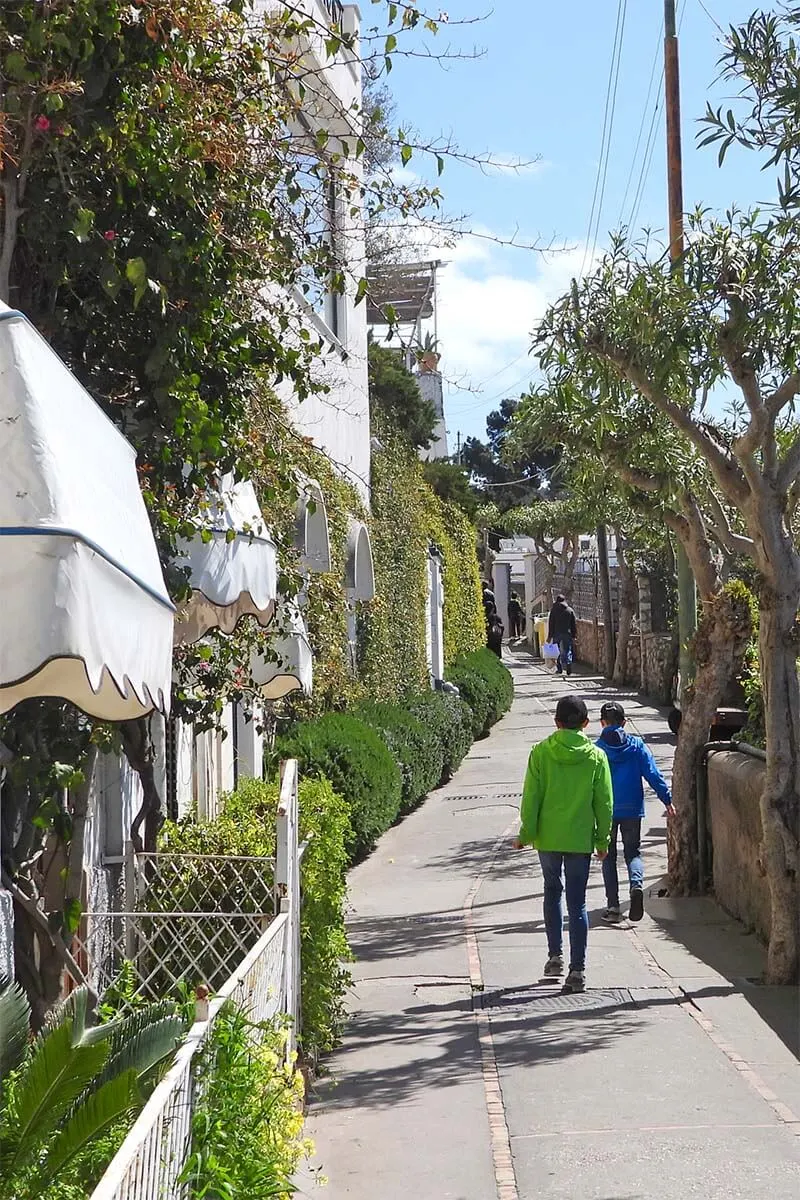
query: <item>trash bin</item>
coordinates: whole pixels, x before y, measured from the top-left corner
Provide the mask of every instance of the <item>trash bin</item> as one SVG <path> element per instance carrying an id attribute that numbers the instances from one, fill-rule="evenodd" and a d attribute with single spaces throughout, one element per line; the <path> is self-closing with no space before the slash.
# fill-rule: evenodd
<path id="1" fill-rule="evenodd" d="M 547 639 L 547 619 L 543 617 L 538 617 L 534 619 L 535 641 L 535 652 L 538 657 L 542 658 L 542 648 Z"/>

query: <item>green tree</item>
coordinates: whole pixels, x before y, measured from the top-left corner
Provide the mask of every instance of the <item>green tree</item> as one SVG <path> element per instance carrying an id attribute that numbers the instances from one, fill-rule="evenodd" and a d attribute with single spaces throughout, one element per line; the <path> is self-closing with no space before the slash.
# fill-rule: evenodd
<path id="1" fill-rule="evenodd" d="M 400 351 L 371 342 L 369 346 L 368 363 L 370 410 L 372 427 L 379 436 L 382 429 L 399 433 L 415 450 L 427 448 L 432 440 L 437 417 L 432 406 L 421 394 L 416 378 L 404 365 Z"/>
<path id="2" fill-rule="evenodd" d="M 423 469 L 426 480 L 437 496 L 455 505 L 463 511 L 470 520 L 474 520 L 478 510 L 478 498 L 470 484 L 468 474 L 464 468 L 455 463 L 444 460 L 433 460 L 425 464 Z"/>
<path id="3" fill-rule="evenodd" d="M 473 486 L 483 497 L 485 502 L 493 504 L 503 510 L 527 504 L 545 497 L 552 498 L 558 494 L 557 468 L 558 458 L 552 451 L 546 450 L 518 459 L 507 445 L 508 434 L 521 401 L 514 399 L 504 399 L 498 410 L 491 411 L 486 419 L 487 438 L 485 442 L 475 438 L 467 438 L 461 450 L 460 462 L 468 469 Z"/>
<path id="4" fill-rule="evenodd" d="M 722 222 L 696 214 L 680 274 L 661 259 L 653 261 L 646 245 L 629 250 L 620 241 L 595 274 L 557 305 L 543 324 L 540 339 L 545 367 L 563 376 L 574 369 L 582 380 L 594 379 L 591 394 L 600 406 L 629 388 L 643 407 L 662 416 L 707 467 L 720 497 L 741 520 L 746 535 L 720 529 L 731 545 L 747 547 L 760 574 L 759 644 L 766 712 L 767 778 L 761 805 L 765 864 L 772 900 L 772 933 L 769 951 L 769 976 L 775 982 L 794 980 L 798 967 L 798 815 L 800 811 L 800 689 L 797 671 L 797 615 L 800 602 L 800 557 L 792 527 L 800 498 L 800 428 L 791 414 L 800 386 L 800 366 L 795 328 L 796 296 L 800 288 L 794 231 L 763 222 L 758 215 L 729 214 Z M 728 422 L 715 421 L 705 407 L 709 393 L 723 383 L 739 397 Z"/>

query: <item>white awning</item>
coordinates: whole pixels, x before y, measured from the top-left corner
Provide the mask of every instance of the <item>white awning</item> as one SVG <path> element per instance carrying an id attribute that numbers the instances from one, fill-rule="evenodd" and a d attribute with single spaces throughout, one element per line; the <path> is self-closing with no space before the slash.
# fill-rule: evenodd
<path id="1" fill-rule="evenodd" d="M 331 568 L 331 554 L 327 512 L 323 492 L 320 486 L 314 479 L 302 478 L 300 482 L 301 494 L 297 504 L 296 523 L 296 539 L 295 544 L 301 555 L 301 567 L 313 573 L 322 573 L 329 572 Z"/>
<path id="2" fill-rule="evenodd" d="M 154 709 L 169 710 L 174 609 L 168 597 L 148 516 L 138 484 L 134 450 L 23 314 L 0 305 L 0 713 L 26 699 L 45 696 L 67 699 L 95 718 L 114 721 L 138 717 Z"/>
<path id="3" fill-rule="evenodd" d="M 252 655 L 250 667 L 253 681 L 259 688 L 263 697 L 271 701 L 279 700 L 295 690 L 302 690 L 306 696 L 311 694 L 313 683 L 313 655 L 308 639 L 306 626 L 298 608 L 293 604 L 287 609 L 283 624 L 285 631 L 271 641 L 270 648 L 278 656 L 279 662 L 256 655 Z"/>
<path id="4" fill-rule="evenodd" d="M 367 526 L 362 522 L 351 518 L 349 522 L 345 574 L 345 586 L 350 600 L 361 601 L 369 601 L 375 597 L 375 586 L 373 560 L 370 536 Z"/>
<path id="5" fill-rule="evenodd" d="M 208 495 L 205 510 L 197 516 L 198 533 L 193 539 L 182 544 L 183 559 L 177 565 L 189 567 L 192 592 L 190 599 L 180 610 L 175 628 L 175 644 L 188 644 L 198 641 L 214 627 L 231 634 L 242 616 L 251 615 L 264 627 L 272 620 L 277 596 L 277 551 L 257 502 L 253 484 L 248 481 L 235 482 L 230 474 L 220 481 L 219 489 Z"/>

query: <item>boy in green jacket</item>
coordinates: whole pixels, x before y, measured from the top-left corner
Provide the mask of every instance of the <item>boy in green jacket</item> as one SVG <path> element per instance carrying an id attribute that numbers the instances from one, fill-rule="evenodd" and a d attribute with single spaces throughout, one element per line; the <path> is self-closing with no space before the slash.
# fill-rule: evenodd
<path id="1" fill-rule="evenodd" d="M 521 827 L 517 847 L 533 846 L 538 852 L 544 880 L 544 919 L 548 942 L 548 956 L 543 975 L 560 978 L 564 970 L 562 947 L 563 920 L 562 894 L 565 889 L 569 922 L 570 960 L 569 971 L 563 989 L 566 994 L 585 991 L 585 963 L 588 929 L 586 894 L 593 849 L 601 861 L 607 854 L 613 814 L 613 791 L 607 756 L 583 734 L 589 718 L 585 702 L 575 694 L 560 698 L 555 713 L 556 732 L 532 748 L 528 763 L 521 807 Z"/>

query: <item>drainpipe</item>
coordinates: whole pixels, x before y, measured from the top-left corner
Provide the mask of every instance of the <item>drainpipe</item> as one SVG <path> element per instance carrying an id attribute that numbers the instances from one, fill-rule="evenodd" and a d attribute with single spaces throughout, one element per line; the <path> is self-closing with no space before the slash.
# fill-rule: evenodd
<path id="1" fill-rule="evenodd" d="M 706 894 L 706 880 L 710 865 L 709 849 L 713 850 L 713 846 L 708 834 L 708 776 L 707 769 L 709 755 L 715 752 L 734 751 L 766 762 L 766 752 L 741 741 L 732 739 L 725 741 L 712 741 L 705 744 L 699 752 L 696 776 L 697 808 L 697 839 L 699 894 Z"/>

